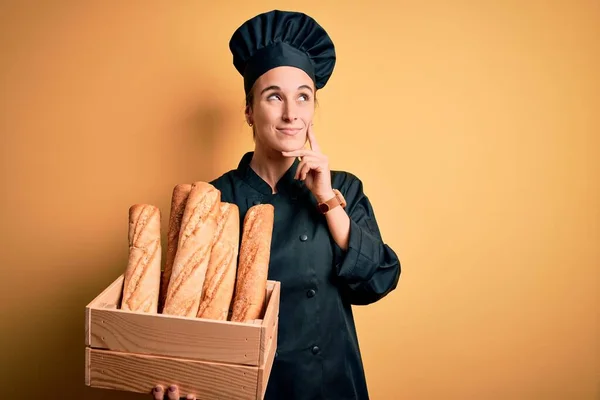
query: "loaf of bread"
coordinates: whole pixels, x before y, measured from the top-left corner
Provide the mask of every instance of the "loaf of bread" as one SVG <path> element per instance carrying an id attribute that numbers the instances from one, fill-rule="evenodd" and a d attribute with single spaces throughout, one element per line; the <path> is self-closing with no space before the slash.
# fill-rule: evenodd
<path id="1" fill-rule="evenodd" d="M 238 270 L 234 295 L 231 320 L 235 322 L 244 322 L 261 317 L 266 294 L 266 284 L 268 276 L 268 270 L 274 220 L 274 207 L 269 204 L 260 204 L 250 208 L 244 218 Z"/>
<path id="2" fill-rule="evenodd" d="M 124 282 L 121 309 L 147 313 L 157 313 L 161 271 L 160 269 L 161 263 L 160 210 L 153 205 L 141 204 L 136 204 L 129 207 L 129 229 L 128 233 L 129 243 L 129 258 L 124 277 Z"/>
<path id="3" fill-rule="evenodd" d="M 166 257 L 165 264 L 161 279 L 161 286 L 159 300 L 159 313 L 163 310 L 167 293 L 170 278 L 172 272 L 172 268 L 178 245 L 181 223 L 192 185 L 190 184 L 179 184 L 174 187 L 172 194 L 167 243 Z"/>
<path id="4" fill-rule="evenodd" d="M 219 213 L 220 193 L 215 187 L 205 182 L 194 182 L 192 186 L 183 215 L 177 249 L 168 286 L 163 314 L 196 317 L 198 312 L 204 282 L 214 239 L 217 229 L 217 218 Z"/>
<path id="5" fill-rule="evenodd" d="M 204 318 L 219 320 L 227 320 L 232 299 L 235 285 L 239 240 L 239 210 L 236 204 L 221 202 L 216 234 L 205 279 L 199 310 L 197 316 Z"/>

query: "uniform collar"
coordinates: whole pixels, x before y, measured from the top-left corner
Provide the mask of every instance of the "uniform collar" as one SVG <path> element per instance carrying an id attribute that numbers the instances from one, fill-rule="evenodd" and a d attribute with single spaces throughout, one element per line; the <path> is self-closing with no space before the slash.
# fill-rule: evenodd
<path id="1" fill-rule="evenodd" d="M 272 195 L 272 190 L 269 184 L 264 181 L 250 166 L 250 162 L 253 158 L 254 152 L 248 152 L 242 157 L 237 170 L 243 180 L 258 192 L 264 195 Z M 299 162 L 298 158 L 295 158 L 294 162 L 278 182 L 276 188 L 278 193 L 285 193 L 294 196 L 301 190 L 304 184 L 303 182 L 294 179 L 294 178 Z"/>

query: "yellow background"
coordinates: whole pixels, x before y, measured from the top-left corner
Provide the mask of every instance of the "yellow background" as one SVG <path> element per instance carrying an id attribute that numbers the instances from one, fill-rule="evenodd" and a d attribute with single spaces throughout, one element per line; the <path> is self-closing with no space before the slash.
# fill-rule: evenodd
<path id="1" fill-rule="evenodd" d="M 372 399 L 600 399 L 599 265 L 600 261 L 600 129 L 600 3 L 596 1 L 419 1 L 409 2 L 243 1 L 97 1 L 3 1 L 0 5 L 0 82 L 2 273 L 1 372 L 4 399 L 17 394 L 50 398 L 139 399 L 150 397 L 115 393 L 84 387 L 84 306 L 126 268 L 128 206 L 142 201 L 162 208 L 164 236 L 172 187 L 178 183 L 211 179 L 236 166 L 242 153 L 252 148 L 251 132 L 244 122 L 243 80 L 233 68 L 228 47 L 229 36 L 246 18 L 275 7 L 306 11 L 324 25 L 337 45 L 338 65 L 328 86 L 321 92 L 315 132 L 334 169 L 347 169 L 361 177 L 375 209 L 385 240 L 400 256 L 404 270 L 397 290 L 378 304 L 356 309 L 357 325 Z"/>

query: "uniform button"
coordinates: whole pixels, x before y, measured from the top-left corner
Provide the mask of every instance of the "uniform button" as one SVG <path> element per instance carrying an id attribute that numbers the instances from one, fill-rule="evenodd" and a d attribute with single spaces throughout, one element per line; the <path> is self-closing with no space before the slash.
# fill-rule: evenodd
<path id="1" fill-rule="evenodd" d="M 311 298 L 315 296 L 316 293 L 314 289 L 311 289 L 307 291 L 307 297 Z"/>
<path id="2" fill-rule="evenodd" d="M 253 203 L 254 205 L 258 205 L 262 203 L 261 202 L 260 200 L 254 200 Z"/>
<path id="3" fill-rule="evenodd" d="M 304 234 L 300 236 L 300 240 L 303 242 L 307 241 L 308 240 L 308 236 Z"/>
<path id="4" fill-rule="evenodd" d="M 317 354 L 320 352 L 320 348 L 317 346 L 313 346 L 312 351 L 312 353 L 316 355 Z"/>

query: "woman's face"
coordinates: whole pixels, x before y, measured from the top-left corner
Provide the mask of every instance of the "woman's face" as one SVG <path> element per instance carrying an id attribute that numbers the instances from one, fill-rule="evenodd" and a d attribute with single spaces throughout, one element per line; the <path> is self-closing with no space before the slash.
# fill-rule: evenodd
<path id="1" fill-rule="evenodd" d="M 251 106 L 246 108 L 246 117 L 249 123 L 254 124 L 256 147 L 261 146 L 273 151 L 291 151 L 301 149 L 307 141 L 307 129 L 312 122 L 315 109 L 314 94 L 314 84 L 310 77 L 303 71 L 297 68 L 284 66 L 271 69 L 260 77 L 254 84 Z"/>

